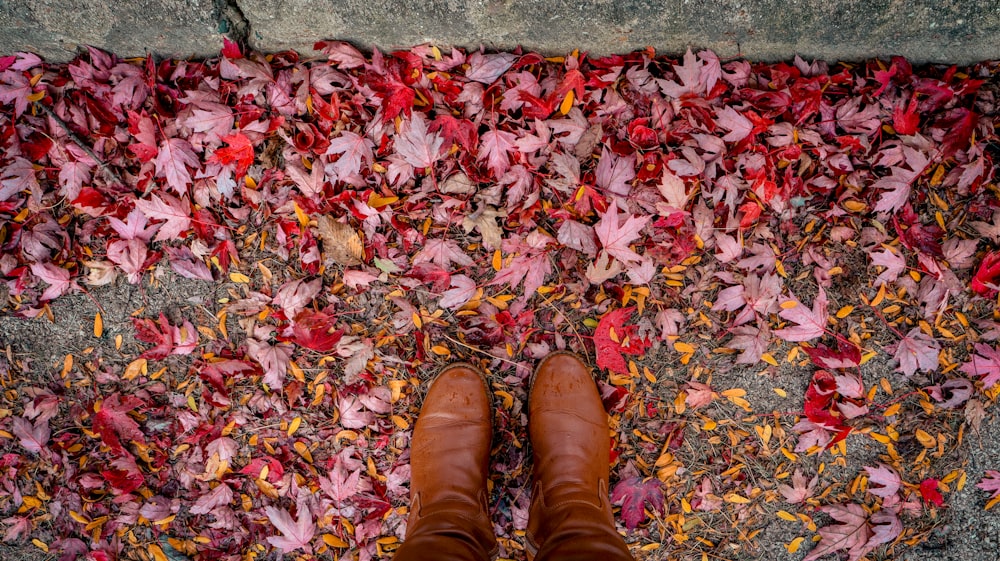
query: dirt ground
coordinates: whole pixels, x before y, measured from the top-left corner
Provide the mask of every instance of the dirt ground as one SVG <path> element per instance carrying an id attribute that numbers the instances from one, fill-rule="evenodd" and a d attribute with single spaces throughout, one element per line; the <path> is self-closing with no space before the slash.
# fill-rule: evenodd
<path id="1" fill-rule="evenodd" d="M 40 381 L 57 374 L 67 353 L 78 355 L 99 352 L 107 359 L 124 361 L 138 349 L 130 317 L 138 310 L 145 318 L 163 314 L 193 318 L 200 314 L 213 314 L 225 292 L 225 286 L 168 276 L 162 283 L 137 287 L 120 281 L 113 285 L 91 289 L 89 293 L 62 297 L 50 305 L 54 322 L 44 317 L 32 320 L 0 315 L 0 350 L 31 358 Z M 883 548 L 868 556 L 871 561 L 888 560 L 994 561 L 1000 558 L 1000 517 L 996 511 L 983 511 L 987 495 L 974 487 L 986 470 L 1000 468 L 1000 424 L 995 411 L 989 411 L 979 434 L 969 434 L 949 460 L 968 472 L 964 489 L 946 495 L 946 507 L 937 511 L 937 519 L 921 521 L 922 527 L 930 529 L 928 539 L 913 547 L 899 545 L 887 552 Z M 788 366 L 779 369 L 719 368 L 714 376 L 713 385 L 720 388 L 739 387 L 747 390 L 746 397 L 756 414 L 800 411 L 808 377 Z M 731 555 L 719 550 L 712 559 L 735 561 L 787 559 L 800 560 L 809 552 L 811 533 L 798 522 L 789 522 L 772 516 L 753 540 Z M 876 464 L 878 452 L 869 440 L 850 439 L 846 467 L 828 461 L 824 479 L 852 478 L 861 466 Z M 867 384 L 886 376 L 896 387 L 905 388 L 908 382 L 894 372 L 888 360 L 876 358 L 862 368 Z M 7 561 L 33 561 L 53 558 L 29 543 L 18 546 L 0 545 L 0 559 Z M 671 370 L 673 380 L 687 380 L 686 367 L 679 369 L 653 353 L 644 363 L 654 371 Z M 98 312 L 97 301 L 103 307 L 104 335 L 99 339 L 93 338 L 93 317 Z M 648 553 L 646 559 L 670 559 L 684 548 L 672 548 Z M 795 554 L 789 553 L 785 545 L 801 535 L 806 540 Z M 115 336 L 122 335 L 121 351 L 114 349 Z M 784 389 L 788 397 L 780 397 L 774 388 Z M 764 464 L 756 467 L 764 473 L 771 467 Z"/>

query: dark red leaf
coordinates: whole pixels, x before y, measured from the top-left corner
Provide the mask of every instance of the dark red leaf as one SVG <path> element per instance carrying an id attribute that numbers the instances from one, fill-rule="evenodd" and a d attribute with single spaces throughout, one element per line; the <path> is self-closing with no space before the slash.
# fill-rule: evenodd
<path id="1" fill-rule="evenodd" d="M 611 501 L 615 503 L 621 503 L 621 517 L 627 529 L 633 530 L 646 519 L 645 509 L 648 507 L 662 515 L 664 511 L 664 498 L 660 481 L 655 478 L 630 477 L 619 482 L 615 485 L 611 493 Z"/>

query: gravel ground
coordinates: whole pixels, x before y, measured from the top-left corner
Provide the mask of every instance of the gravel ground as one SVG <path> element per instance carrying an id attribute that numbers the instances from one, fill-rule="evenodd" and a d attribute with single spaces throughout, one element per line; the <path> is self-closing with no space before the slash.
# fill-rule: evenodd
<path id="1" fill-rule="evenodd" d="M 32 356 L 38 376 L 47 376 L 59 371 L 66 353 L 84 353 L 88 347 L 98 346 L 105 357 L 122 361 L 137 348 L 130 317 L 139 309 L 144 317 L 154 317 L 161 312 L 189 317 L 213 313 L 217 299 L 225 295 L 224 286 L 170 277 L 157 287 L 146 286 L 141 289 L 123 282 L 90 290 L 90 296 L 77 294 L 61 298 L 50 305 L 55 322 L 43 318 L 29 320 L 0 315 L 0 350 Z M 979 434 L 968 433 L 955 461 L 964 463 L 969 477 L 963 490 L 948 494 L 946 508 L 939 510 L 937 519 L 927 522 L 934 527 L 927 542 L 911 547 L 899 546 L 882 554 L 882 550 L 867 557 L 871 561 L 894 559 L 909 561 L 935 560 L 950 561 L 995 561 L 1000 559 L 1000 518 L 997 511 L 984 511 L 987 495 L 974 487 L 986 469 L 1000 469 L 1000 423 L 995 410 L 989 410 Z M 757 413 L 801 410 L 803 396 L 808 379 L 800 370 L 785 367 L 763 374 L 754 369 L 736 368 L 716 373 L 714 381 L 720 388 L 739 387 L 747 390 L 747 398 Z M 755 539 L 753 545 L 731 557 L 720 551 L 715 561 L 800 560 L 808 553 L 811 533 L 796 522 L 789 522 L 773 517 Z M 861 466 L 875 462 L 879 451 L 870 445 L 870 440 L 849 439 L 848 464 L 840 468 L 845 477 L 852 477 Z M 54 558 L 29 543 L 20 545 L 0 545 L 0 561 L 37 561 Z M 893 372 L 889 361 L 874 359 L 863 368 L 867 384 L 883 376 L 902 386 L 906 381 Z M 104 336 L 98 341 L 92 335 L 94 314 L 98 311 L 95 301 L 103 306 Z M 799 535 L 807 538 L 799 552 L 790 555 L 784 546 Z M 122 354 L 114 349 L 114 338 L 119 334 L 123 336 Z M 650 553 L 648 559 L 668 559 L 667 551 Z M 787 397 L 781 398 L 773 388 L 785 389 Z M 833 472 L 827 476 L 836 477 L 840 472 Z"/>

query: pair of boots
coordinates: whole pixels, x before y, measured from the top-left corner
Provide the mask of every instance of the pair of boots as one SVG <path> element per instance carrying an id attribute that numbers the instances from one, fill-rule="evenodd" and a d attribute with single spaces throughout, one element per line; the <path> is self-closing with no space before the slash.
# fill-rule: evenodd
<path id="1" fill-rule="evenodd" d="M 527 533 L 528 560 L 547 561 L 592 559 L 629 561 L 633 560 L 621 536 L 616 531 L 608 492 L 610 440 L 606 413 L 590 370 L 574 353 L 557 352 L 545 357 L 533 374 L 529 386 L 529 434 L 533 450 L 533 485 Z M 484 561 L 497 557 L 498 547 L 489 516 L 487 485 L 492 434 L 492 409 L 490 389 L 482 373 L 470 365 L 459 362 L 441 371 L 429 390 L 417 421 L 411 445 L 411 508 L 406 538 L 395 554 L 395 561 L 451 560 Z"/>

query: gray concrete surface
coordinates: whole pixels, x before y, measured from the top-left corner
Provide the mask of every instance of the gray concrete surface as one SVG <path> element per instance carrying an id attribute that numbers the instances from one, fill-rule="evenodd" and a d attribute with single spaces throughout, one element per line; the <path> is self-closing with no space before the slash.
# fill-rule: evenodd
<path id="1" fill-rule="evenodd" d="M 79 44 L 92 44 L 126 56 L 151 52 L 162 55 L 207 56 L 217 54 L 223 33 L 265 52 L 291 48 L 308 53 L 316 39 L 344 39 L 362 47 L 395 48 L 421 43 L 509 49 L 519 45 L 546 53 L 564 53 L 577 47 L 598 54 L 627 51 L 652 46 L 661 52 L 680 53 L 689 46 L 711 48 L 724 57 L 742 55 L 755 60 L 769 61 L 794 57 L 848 60 L 901 54 L 916 62 L 969 62 L 1000 58 L 1000 0 L 646 0 L 270 0 L 128 0 L 112 2 L 91 0 L 0 0 L 0 52 L 29 49 L 55 60 L 67 60 Z"/>

